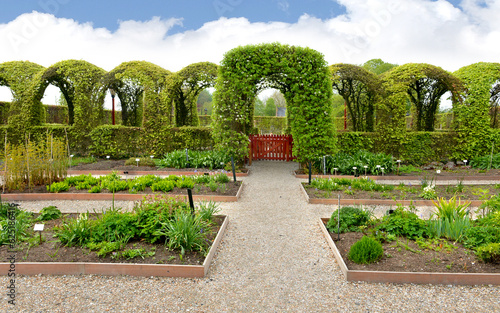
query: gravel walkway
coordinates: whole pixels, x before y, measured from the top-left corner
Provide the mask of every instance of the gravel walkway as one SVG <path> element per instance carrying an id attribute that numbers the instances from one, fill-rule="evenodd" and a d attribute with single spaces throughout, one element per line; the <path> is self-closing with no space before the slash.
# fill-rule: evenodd
<path id="1" fill-rule="evenodd" d="M 238 203 L 222 203 L 223 214 L 228 214 L 230 219 L 227 231 L 207 277 L 199 279 L 87 276 L 50 276 L 20 277 L 16 280 L 17 292 L 17 304 L 15 308 L 18 312 L 268 312 L 418 312 L 500 312 L 500 287 L 488 286 L 473 287 L 352 283 L 345 281 L 317 225 L 318 217 L 328 217 L 335 208 L 330 206 L 307 204 L 299 188 L 299 181 L 291 175 L 297 163 L 262 161 L 253 163 L 251 175 L 245 179 L 245 185 L 242 197 Z M 6 294 L 2 292 L 0 311 L 8 309 Z M 4 287 L 8 278 L 2 277 Z"/>

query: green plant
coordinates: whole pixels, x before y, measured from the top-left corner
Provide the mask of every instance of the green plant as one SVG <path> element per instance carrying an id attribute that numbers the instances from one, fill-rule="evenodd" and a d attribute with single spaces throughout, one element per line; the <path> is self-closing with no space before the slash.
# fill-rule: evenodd
<path id="1" fill-rule="evenodd" d="M 438 252 L 443 250 L 444 249 L 449 253 L 454 250 L 452 249 L 457 249 L 458 247 L 454 245 L 449 244 L 447 240 L 435 238 L 416 238 L 416 243 L 419 247 L 423 249 L 432 250 Z"/>
<path id="2" fill-rule="evenodd" d="M 55 182 L 50 185 L 47 185 L 47 191 L 51 192 L 52 193 L 58 193 L 62 191 L 66 191 L 69 190 L 70 186 L 64 181 L 60 182 Z"/>
<path id="3" fill-rule="evenodd" d="M 430 200 L 436 198 L 437 196 L 435 189 L 435 186 L 430 185 L 428 186 L 423 187 L 421 194 L 419 196 L 426 200 Z"/>
<path id="4" fill-rule="evenodd" d="M 97 250 L 96 254 L 100 257 L 105 257 L 111 253 L 115 251 L 119 250 L 123 248 L 124 244 L 123 242 L 113 242 L 104 241 L 100 242 L 90 242 L 86 244 L 87 248 L 94 251 Z"/>
<path id="5" fill-rule="evenodd" d="M 444 198 L 438 198 L 436 202 L 432 201 L 437 210 L 438 211 L 432 214 L 439 219 L 446 219 L 452 221 L 456 218 L 463 219 L 468 213 L 467 207 L 468 209 L 470 202 L 461 203 L 460 199 L 457 200 L 456 196 L 453 196 L 451 199 L 447 200 Z"/>
<path id="6" fill-rule="evenodd" d="M 476 254 L 478 258 L 485 262 L 492 263 L 500 263 L 500 243 L 489 243 L 489 244 L 478 247 L 476 251 Z"/>
<path id="7" fill-rule="evenodd" d="M 60 218 L 62 215 L 61 211 L 54 206 L 47 206 L 49 207 L 44 207 L 40 212 L 39 216 L 38 216 L 37 220 L 42 221 L 52 220 Z"/>
<path id="8" fill-rule="evenodd" d="M 338 221 L 340 221 L 340 233 L 349 232 L 353 232 L 360 231 L 359 226 L 365 225 L 370 219 L 372 215 L 371 212 L 354 207 L 342 207 L 339 213 L 338 209 L 333 212 L 327 224 L 328 230 L 333 233 L 338 233 Z"/>
<path id="9" fill-rule="evenodd" d="M 78 218 L 68 220 L 57 226 L 53 228 L 55 235 L 63 245 L 70 246 L 82 246 L 89 242 L 92 237 L 93 229 L 95 224 L 93 220 L 89 220 L 89 213 L 81 213 Z"/>
<path id="10" fill-rule="evenodd" d="M 121 212 L 120 209 L 109 209 L 96 220 L 91 237 L 92 237 L 92 241 L 98 242 L 105 241 L 113 242 L 118 241 L 125 243 L 130 239 L 135 237 L 139 232 L 136 225 L 137 216 L 131 212 Z"/>
<path id="11" fill-rule="evenodd" d="M 172 191 L 175 187 L 176 186 L 175 182 L 172 181 L 167 179 L 163 179 L 163 180 L 156 182 L 151 185 L 151 188 L 153 192 L 157 191 L 168 192 Z"/>
<path id="12" fill-rule="evenodd" d="M 378 230 L 382 230 L 397 236 L 402 236 L 410 238 L 415 238 L 424 237 L 427 233 L 427 227 L 426 222 L 422 220 L 414 213 L 404 210 L 403 206 L 398 206 L 392 214 L 384 216 L 380 223 L 374 227 Z"/>
<path id="13" fill-rule="evenodd" d="M 219 205 L 215 202 L 211 201 L 203 201 L 199 203 L 197 212 L 202 220 L 203 220 L 209 223 L 213 223 L 213 217 L 221 210 Z"/>
<path id="14" fill-rule="evenodd" d="M 488 226 L 474 226 L 476 227 L 471 227 L 464 232 L 462 241 L 465 246 L 469 248 L 476 248 L 480 246 L 492 243 L 496 243 L 500 242 L 500 227 Z"/>
<path id="15" fill-rule="evenodd" d="M 161 235 L 167 237 L 166 244 L 169 249 L 181 249 L 181 254 L 183 257 L 186 251 L 198 251 L 205 252 L 207 246 L 205 240 L 206 236 L 204 232 L 208 227 L 207 223 L 202 220 L 199 215 L 194 216 L 187 212 L 177 211 L 173 219 L 165 222 L 161 222 L 163 228 L 155 233 Z"/>
<path id="16" fill-rule="evenodd" d="M 229 182 L 230 180 L 230 178 L 224 173 L 218 173 L 214 175 L 213 178 L 215 181 L 215 182 L 224 184 Z"/>
<path id="17" fill-rule="evenodd" d="M 384 251 L 381 243 L 376 240 L 372 238 L 367 236 L 363 236 L 360 240 L 353 244 L 350 249 L 348 254 L 348 258 L 352 261 L 358 264 L 367 264 L 376 262 L 382 258 Z"/>
<path id="18" fill-rule="evenodd" d="M 153 246 L 151 251 L 147 252 L 144 248 L 134 249 L 129 249 L 119 252 L 115 253 L 117 254 L 112 255 L 112 258 L 115 259 L 123 258 L 129 260 L 127 259 L 132 259 L 137 257 L 141 257 L 143 259 L 147 257 L 153 257 L 156 253 Z"/>
<path id="19" fill-rule="evenodd" d="M 147 157 L 135 158 L 137 157 L 134 157 L 127 159 L 124 164 L 125 165 L 144 166 L 155 167 L 156 165 L 156 164 L 152 158 Z M 139 160 L 137 163 L 136 159 L 140 159 Z"/>
<path id="20" fill-rule="evenodd" d="M 217 190 L 218 186 L 218 184 L 214 181 L 210 181 L 207 186 L 208 187 L 209 187 L 212 192 L 215 192 Z"/>
<path id="21" fill-rule="evenodd" d="M 102 189 L 102 187 L 98 185 L 94 186 L 93 186 L 87 191 L 90 193 L 100 193 Z"/>
<path id="22" fill-rule="evenodd" d="M 2 211 L 6 212 L 0 216 L 0 245 L 15 244 L 11 241 L 14 237 L 15 242 L 23 242 L 27 240 L 32 237 L 32 233 L 33 213 L 17 209 L 15 206 L 10 206 L 10 208 L 5 208 L 10 205 L 1 203 Z M 12 224 L 13 220 L 11 214 L 14 214 L 14 224 Z"/>

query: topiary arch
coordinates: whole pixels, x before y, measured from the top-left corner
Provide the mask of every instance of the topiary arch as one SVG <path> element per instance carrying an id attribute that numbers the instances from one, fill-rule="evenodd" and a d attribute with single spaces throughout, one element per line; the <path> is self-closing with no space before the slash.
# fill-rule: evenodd
<path id="1" fill-rule="evenodd" d="M 458 134 L 458 149 L 455 157 L 460 158 L 469 158 L 478 155 L 486 154 L 491 152 L 492 145 L 495 140 L 494 135 L 490 126 L 494 125 L 495 121 L 489 114 L 492 102 L 496 101 L 499 93 L 500 75 L 500 63 L 492 63 L 480 62 L 460 68 L 455 74 L 464 84 L 466 88 L 466 97 L 464 103 L 458 106 L 455 111 L 456 119 L 456 126 Z"/>
<path id="2" fill-rule="evenodd" d="M 198 126 L 199 124 L 196 102 L 200 92 L 209 87 L 213 87 L 217 76 L 218 67 L 216 64 L 209 62 L 202 62 L 189 65 L 173 75 L 172 84 L 169 88 L 171 90 L 175 108 L 175 114 L 176 126 Z"/>
<path id="3" fill-rule="evenodd" d="M 43 110 L 41 100 L 48 85 L 52 84 L 59 88 L 65 99 L 68 105 L 69 124 L 74 126 L 72 131 L 76 140 L 81 146 L 85 146 L 90 131 L 98 125 L 102 119 L 103 113 L 103 105 L 105 93 L 105 89 L 102 85 L 102 78 L 106 71 L 92 64 L 82 60 L 66 60 L 57 63 L 51 66 L 44 71 L 38 73 L 29 89 L 29 100 L 25 104 L 28 108 L 22 110 L 29 113 L 27 118 L 28 126 L 32 126 L 39 125 L 43 123 L 38 113 Z"/>
<path id="4" fill-rule="evenodd" d="M 122 63 L 111 71 L 105 76 L 104 83 L 105 88 L 113 88 L 116 92 L 121 104 L 122 112 L 122 124 L 128 126 L 142 126 L 148 120 L 154 121 L 162 117 L 163 121 L 170 125 L 172 121 L 172 112 L 171 103 L 166 102 L 164 98 L 164 90 L 167 83 L 167 79 L 171 74 L 171 72 L 159 66 L 149 62 L 143 61 L 133 61 Z"/>
<path id="5" fill-rule="evenodd" d="M 219 69 L 214 98 L 214 110 L 212 115 L 214 140 L 216 148 L 230 152 L 240 160 L 248 154 L 248 135 L 254 131 L 253 122 L 254 100 L 258 92 L 266 88 L 274 88 L 280 90 L 287 102 L 289 116 L 288 121 L 294 141 L 293 153 L 301 161 L 313 160 L 324 155 L 333 153 L 335 149 L 335 133 L 332 115 L 332 91 L 329 71 L 322 54 L 314 50 L 307 48 L 272 43 L 268 44 L 252 45 L 236 48 L 226 53 Z"/>
<path id="6" fill-rule="evenodd" d="M 377 75 L 370 71 L 362 67 L 349 64 L 336 64 L 329 66 L 332 73 L 332 86 L 343 98 L 347 107 L 352 121 L 353 131 L 368 131 L 370 132 L 374 130 L 374 116 L 376 99 L 381 92 L 381 82 Z"/>
<path id="7" fill-rule="evenodd" d="M 38 73 L 44 70 L 43 66 L 27 61 L 13 61 L 0 64 L 0 86 L 6 86 L 10 88 L 13 98 L 9 111 L 9 124 L 17 125 L 22 122 L 23 117 L 19 115 L 22 113 L 22 104 L 26 97 L 26 87 L 31 84 L 34 76 Z M 38 113 L 43 115 L 43 110 Z"/>

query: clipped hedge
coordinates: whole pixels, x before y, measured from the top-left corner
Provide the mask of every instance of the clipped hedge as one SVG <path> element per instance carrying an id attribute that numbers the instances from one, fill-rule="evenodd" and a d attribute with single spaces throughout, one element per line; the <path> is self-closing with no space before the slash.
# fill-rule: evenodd
<path id="1" fill-rule="evenodd" d="M 287 117 L 261 116 L 254 116 L 254 126 L 258 129 L 260 134 L 285 134 L 287 127 Z"/>

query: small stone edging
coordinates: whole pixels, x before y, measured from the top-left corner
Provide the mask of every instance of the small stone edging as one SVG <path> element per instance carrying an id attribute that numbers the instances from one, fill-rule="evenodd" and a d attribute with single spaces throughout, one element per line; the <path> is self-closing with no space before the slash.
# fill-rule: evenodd
<path id="1" fill-rule="evenodd" d="M 15 274 L 28 275 L 36 275 L 40 274 L 47 275 L 79 275 L 83 274 L 87 275 L 91 274 L 96 275 L 116 276 L 123 275 L 136 276 L 183 277 L 188 278 L 203 277 L 208 273 L 210 265 L 224 234 L 228 224 L 228 216 L 222 215 L 224 220 L 212 245 L 202 265 L 152 264 L 114 263 L 97 263 L 75 262 L 23 262 L 15 263 Z M 0 275 L 7 276 L 12 263 L 0 263 Z"/>
<path id="2" fill-rule="evenodd" d="M 111 193 L 49 193 L 14 193 L 10 194 L 2 194 L 2 200 L 11 201 L 25 201 L 48 200 L 104 200 L 109 201 L 113 200 L 113 194 Z M 207 195 L 193 195 L 193 200 L 197 201 L 232 202 L 236 202 L 241 195 L 244 184 L 243 181 L 235 196 Z M 119 201 L 136 201 L 141 200 L 146 196 L 159 195 L 157 194 L 118 194 L 114 193 L 114 200 Z M 161 195 L 165 195 L 172 198 L 178 198 L 186 200 L 188 199 L 188 195 L 172 194 L 159 194 Z"/>
<path id="3" fill-rule="evenodd" d="M 500 285 L 500 274 L 492 273 L 445 273 L 439 272 L 435 273 L 431 272 L 398 272 L 351 270 L 348 269 L 343 259 L 334 242 L 330 236 L 325 225 L 330 218 L 321 218 L 319 222 L 322 232 L 330 247 L 339 266 L 347 281 L 357 282 L 361 281 L 373 283 L 403 283 L 424 284 L 469 285 Z"/>
<path id="4" fill-rule="evenodd" d="M 400 204 L 403 205 L 427 206 L 432 207 L 434 206 L 432 200 L 400 200 L 368 199 L 340 199 L 340 205 L 379 205 L 388 206 Z M 337 205 L 339 202 L 339 200 L 334 198 L 324 199 L 310 198 L 305 189 L 301 183 L 301 189 L 308 203 L 312 204 L 316 204 Z M 466 200 L 469 202 L 471 207 L 478 207 L 482 204 L 482 200 Z"/>

